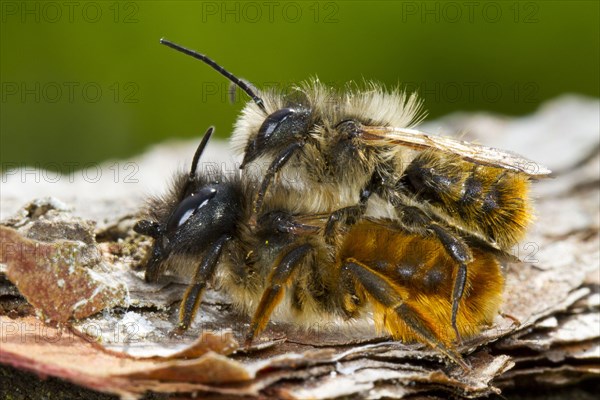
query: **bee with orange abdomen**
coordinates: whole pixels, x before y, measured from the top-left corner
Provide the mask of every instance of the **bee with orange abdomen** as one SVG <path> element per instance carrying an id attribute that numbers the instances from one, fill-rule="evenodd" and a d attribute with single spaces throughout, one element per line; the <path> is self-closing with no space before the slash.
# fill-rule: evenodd
<path id="1" fill-rule="evenodd" d="M 456 266 L 451 307 L 453 328 L 459 337 L 458 308 L 465 291 L 469 267 L 475 259 L 468 240 L 479 240 L 491 248 L 506 252 L 523 237 L 532 219 L 532 209 L 529 194 L 530 180 L 548 175 L 550 171 L 522 157 L 505 151 L 448 138 L 429 135 L 413 128 L 421 120 L 420 103 L 415 96 L 409 96 L 397 90 L 387 91 L 374 83 L 362 88 L 351 85 L 340 91 L 328 87 L 316 80 L 300 85 L 288 93 L 273 91 L 260 91 L 232 75 L 207 57 L 163 39 L 163 44 L 204 61 L 244 90 L 253 99 L 245 107 L 235 125 L 232 142 L 243 155 L 242 167 L 253 176 L 258 168 L 261 184 L 255 195 L 253 211 L 260 215 L 264 206 L 274 199 L 285 199 L 284 209 L 300 214 L 330 213 L 324 232 L 329 242 L 334 241 L 338 227 L 355 224 L 365 216 L 373 215 L 368 210 L 369 199 L 377 197 L 383 201 L 406 231 L 426 239 L 435 238 Z"/>
<path id="2" fill-rule="evenodd" d="M 372 317 L 377 328 L 404 342 L 416 341 L 430 345 L 463 367 L 468 368 L 454 346 L 457 336 L 452 328 L 453 277 L 457 268 L 455 260 L 447 254 L 437 240 L 412 233 L 394 220 L 366 219 L 339 231 L 334 245 L 316 232 L 323 229 L 326 219 L 318 215 L 298 215 L 286 209 L 287 199 L 269 199 L 256 217 L 252 206 L 259 184 L 245 176 L 198 173 L 197 169 L 201 155 L 212 132 L 211 127 L 198 147 L 189 173 L 176 173 L 172 188 L 166 195 L 150 199 L 145 218 L 136 224 L 135 231 L 155 238 L 146 261 L 146 280 L 151 281 L 170 275 L 189 282 L 179 310 L 179 331 L 188 329 L 195 316 L 206 288 L 211 285 L 225 291 L 238 309 L 252 315 L 251 325 L 246 337 L 248 345 L 263 330 L 273 315 L 286 314 L 300 325 L 308 325 L 325 320 L 349 320 Z M 473 242 L 470 246 L 472 258 L 465 280 L 465 289 L 456 318 L 457 332 L 463 336 L 472 336 L 492 321 L 500 305 L 503 281 L 497 256 L 484 245 Z"/>

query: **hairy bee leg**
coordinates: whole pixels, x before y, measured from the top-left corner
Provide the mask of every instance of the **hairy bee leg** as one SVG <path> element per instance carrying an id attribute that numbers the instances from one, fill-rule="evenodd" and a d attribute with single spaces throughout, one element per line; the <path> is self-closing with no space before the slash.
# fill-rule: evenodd
<path id="1" fill-rule="evenodd" d="M 283 298 L 285 287 L 290 281 L 296 268 L 300 263 L 312 250 L 312 246 L 308 244 L 304 244 L 297 247 L 288 252 L 277 264 L 270 274 L 267 287 L 263 293 L 259 304 L 253 316 L 249 331 L 246 336 L 245 345 L 250 346 L 253 340 L 266 326 L 274 309 Z"/>
<path id="2" fill-rule="evenodd" d="M 459 263 L 457 272 L 453 288 L 452 299 L 451 322 L 452 327 L 455 333 L 457 343 L 462 344 L 462 338 L 459 332 L 457 325 L 457 318 L 459 303 L 463 296 L 466 283 L 467 271 L 467 266 L 463 263 Z"/>
<path id="3" fill-rule="evenodd" d="M 181 303 L 179 313 L 179 324 L 176 331 L 180 333 L 188 329 L 192 322 L 198 308 L 203 293 L 207 283 L 213 275 L 224 245 L 232 238 L 226 235 L 219 238 L 208 251 L 204 258 L 197 268 L 194 275 L 193 280 L 186 290 Z"/>
<path id="4" fill-rule="evenodd" d="M 458 267 L 454 281 L 452 296 L 452 304 L 451 323 L 456 336 L 457 343 L 461 343 L 462 339 L 457 327 L 457 316 L 459 304 L 463 296 L 467 277 L 467 263 L 472 261 L 472 256 L 468 247 L 462 240 L 448 232 L 448 231 L 436 223 L 433 223 L 428 227 L 435 232 L 436 236 L 447 252 L 457 263 Z"/>
<path id="5" fill-rule="evenodd" d="M 342 208 L 333 212 L 329 218 L 324 231 L 326 239 L 330 242 L 334 235 L 337 222 L 343 219 L 347 225 L 353 225 L 364 215 L 367 209 L 368 200 L 373 193 L 373 186 L 376 179 L 377 178 L 373 177 L 372 178 L 368 185 L 361 191 L 359 201 L 357 205 Z"/>
<path id="6" fill-rule="evenodd" d="M 472 254 L 467 244 L 459 237 L 454 235 L 431 218 L 418 208 L 413 206 L 397 206 L 396 208 L 402 216 L 402 220 L 410 230 L 411 226 L 417 233 L 421 229 L 425 228 L 434 234 L 443 246 L 446 252 L 457 264 L 458 268 L 454 282 L 451 302 L 452 306 L 451 323 L 458 343 L 462 342 L 461 336 L 458 330 L 456 322 L 459 304 L 464 293 L 467 275 L 467 264 L 472 261 Z"/>
<path id="7" fill-rule="evenodd" d="M 367 207 L 366 200 L 363 205 L 362 203 L 352 206 L 344 207 L 333 212 L 330 216 L 327 222 L 324 232 L 325 237 L 329 242 L 335 236 L 337 224 L 338 222 L 343 220 L 346 225 L 352 225 L 358 221 L 365 213 Z"/>
<path id="8" fill-rule="evenodd" d="M 386 277 L 374 271 L 368 266 L 354 259 L 348 258 L 342 267 L 342 272 L 354 278 L 371 297 L 387 309 L 392 309 L 413 331 L 417 335 L 432 347 L 448 357 L 466 371 L 470 369 L 459 353 L 453 349 L 446 346 L 436 333 L 436 332 L 426 325 L 418 313 L 405 303 L 398 292 Z"/>
<path id="9" fill-rule="evenodd" d="M 423 324 L 417 313 L 405 304 L 402 304 L 394 308 L 395 313 L 408 325 L 425 339 L 427 340 L 429 344 L 447 356 L 465 371 L 470 371 L 471 367 L 465 362 L 461 354 L 454 350 L 442 345 L 443 346 L 436 345 L 436 342 L 431 341 L 436 339 L 435 336 L 431 337 L 426 337 L 431 334 L 431 332 L 426 325 Z"/>
<path id="10" fill-rule="evenodd" d="M 294 153 L 305 145 L 301 142 L 296 142 L 290 145 L 275 157 L 274 161 L 270 165 L 263 179 L 259 190 L 256 195 L 254 203 L 254 212 L 257 213 L 261 210 L 264 197 L 277 172 L 284 166 Z"/>
<path id="11" fill-rule="evenodd" d="M 452 302 L 451 323 L 458 343 L 462 343 L 462 339 L 457 326 L 457 317 L 459 304 L 463 296 L 467 278 L 467 263 L 472 261 L 472 255 L 467 245 L 459 238 L 453 235 L 439 225 L 433 223 L 428 227 L 433 230 L 446 251 L 457 263 L 458 267 L 454 281 L 451 302 Z"/>

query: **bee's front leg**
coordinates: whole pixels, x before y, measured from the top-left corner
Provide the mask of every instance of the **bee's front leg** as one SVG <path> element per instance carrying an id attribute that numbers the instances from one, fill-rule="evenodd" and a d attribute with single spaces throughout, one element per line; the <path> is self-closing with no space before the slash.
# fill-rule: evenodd
<path id="1" fill-rule="evenodd" d="M 261 182 L 261 185 L 255 197 L 254 201 L 253 212 L 258 213 L 261 211 L 264 199 L 267 192 L 276 175 L 296 152 L 304 146 L 304 142 L 294 142 L 277 155 L 277 156 L 268 168 Z"/>
<path id="2" fill-rule="evenodd" d="M 207 283 L 212 277 L 224 246 L 232 238 L 226 235 L 219 238 L 212 246 L 196 269 L 192 282 L 186 290 L 181 303 L 179 313 L 179 322 L 178 326 L 173 333 L 180 334 L 189 328 L 194 318 Z"/>
<path id="3" fill-rule="evenodd" d="M 327 241 L 331 242 L 337 232 L 338 222 L 340 222 L 344 225 L 349 226 L 353 225 L 360 220 L 365 213 L 367 206 L 367 200 L 358 204 L 353 206 L 351 206 L 342 208 L 335 211 L 331 214 L 327 222 L 324 233 Z"/>
<path id="4" fill-rule="evenodd" d="M 340 222 L 344 225 L 350 226 L 355 224 L 363 217 L 366 212 L 369 198 L 379 188 L 380 182 L 379 175 L 375 172 L 368 183 L 361 191 L 358 204 L 338 209 L 331 214 L 326 225 L 324 232 L 326 240 L 331 243 L 337 231 L 338 222 Z"/>

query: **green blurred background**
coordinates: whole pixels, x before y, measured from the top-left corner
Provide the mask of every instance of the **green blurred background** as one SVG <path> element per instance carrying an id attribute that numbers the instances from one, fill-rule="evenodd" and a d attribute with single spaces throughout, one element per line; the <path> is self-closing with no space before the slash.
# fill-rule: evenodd
<path id="1" fill-rule="evenodd" d="M 224 1 L 100 1 L 80 2 L 1 1 L 1 160 L 3 168 L 26 165 L 66 170 L 69 163 L 77 165 L 134 155 L 149 145 L 166 139 L 199 136 L 210 125 L 216 125 L 218 136 L 227 137 L 246 97 L 239 92 L 236 104 L 229 104 L 226 80 L 201 63 L 158 44 L 158 39 L 163 36 L 209 55 L 231 71 L 259 86 L 286 85 L 317 75 L 323 81 L 339 86 L 349 80 L 373 79 L 390 86 L 400 83 L 421 93 L 431 118 L 455 111 L 485 110 L 519 116 L 534 111 L 541 102 L 566 92 L 599 96 L 599 7 L 597 1 L 497 1 L 493 2 L 361 1 L 344 2 Z"/>

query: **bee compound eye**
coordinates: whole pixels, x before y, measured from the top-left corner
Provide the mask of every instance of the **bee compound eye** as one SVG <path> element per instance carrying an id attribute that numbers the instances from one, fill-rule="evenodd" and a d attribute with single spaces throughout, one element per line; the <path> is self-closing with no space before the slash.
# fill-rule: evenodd
<path id="1" fill-rule="evenodd" d="M 175 231 L 189 220 L 189 218 L 209 203 L 210 200 L 217 194 L 217 190 L 214 188 L 206 187 L 187 197 L 180 203 L 170 217 L 167 223 L 167 233 L 171 233 Z"/>
<path id="2" fill-rule="evenodd" d="M 292 115 L 296 112 L 294 109 L 288 108 L 284 108 L 279 110 L 278 110 L 268 116 L 262 124 L 260 128 L 258 133 L 264 140 L 268 140 L 271 135 L 276 131 L 278 127 Z"/>
<path id="3" fill-rule="evenodd" d="M 247 143 L 244 158 L 242 164 L 242 169 L 246 165 L 265 153 L 269 151 L 277 152 L 291 144 L 305 137 L 309 129 L 309 125 L 311 120 L 311 110 L 303 108 L 291 108 L 287 107 L 278 110 L 271 114 L 264 120 L 255 137 Z"/>

